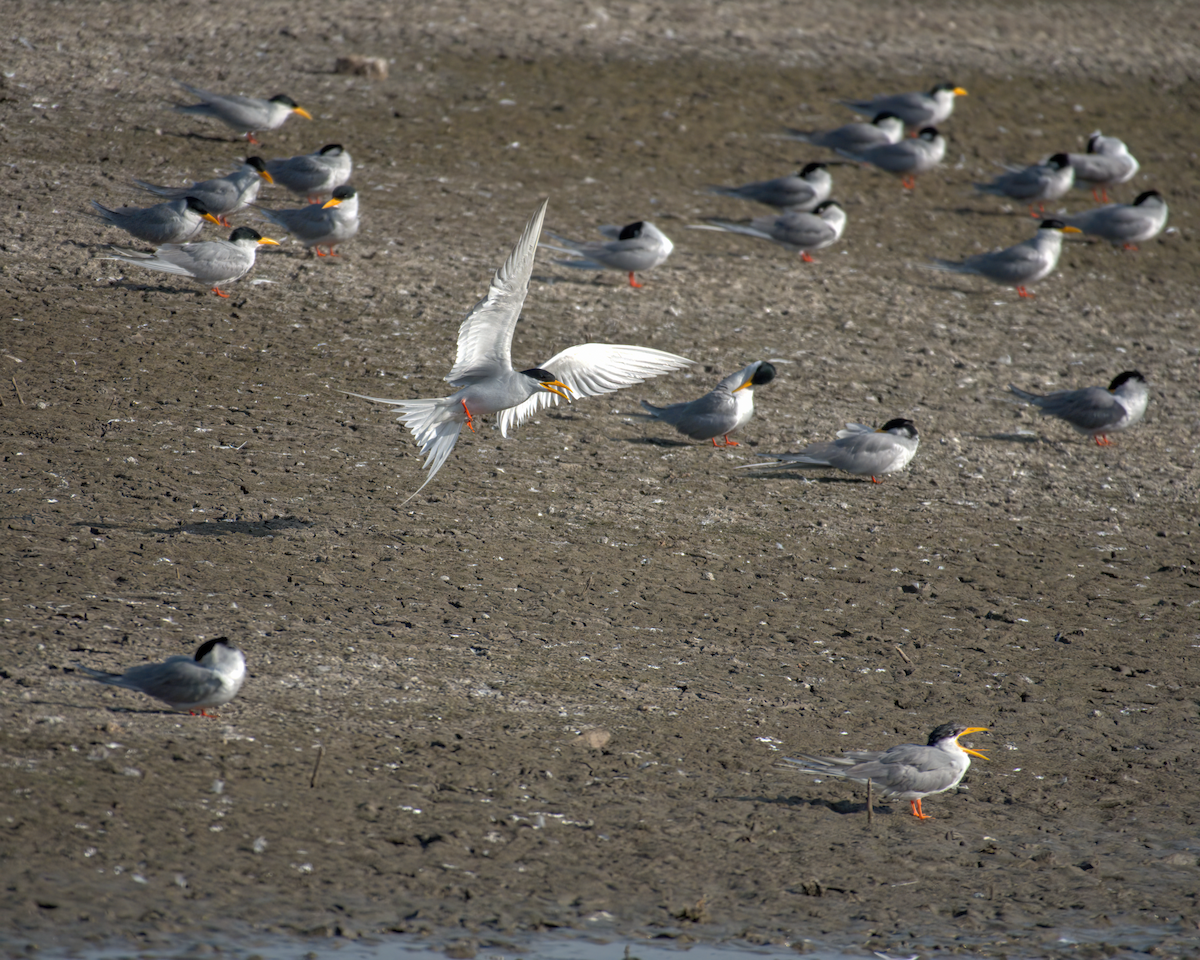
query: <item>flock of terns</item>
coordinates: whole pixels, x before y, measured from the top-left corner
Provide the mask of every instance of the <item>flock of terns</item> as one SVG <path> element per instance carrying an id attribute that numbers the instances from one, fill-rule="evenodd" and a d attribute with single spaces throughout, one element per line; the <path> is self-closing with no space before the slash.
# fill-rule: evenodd
<path id="1" fill-rule="evenodd" d="M 579 241 L 546 232 L 554 242 L 540 242 L 548 201 L 542 200 L 483 297 L 459 326 L 456 359 L 445 381 L 457 389 L 447 397 L 398 400 L 347 394 L 396 407 L 426 457 L 424 489 L 451 454 L 464 426 L 474 432 L 476 417 L 496 415 L 502 436 L 551 404 L 614 391 L 693 364 L 685 357 L 642 346 L 592 343 L 571 346 L 530 369 L 515 370 L 510 350 L 539 245 L 565 256 L 554 262 L 580 269 L 621 271 L 637 287 L 636 273 L 652 269 L 670 257 L 674 245 L 656 226 L 644 221 L 600 228 L 605 241 Z M 248 273 L 258 245 L 278 243 L 247 226 L 236 227 L 228 240 L 194 241 L 206 221 L 229 227 L 229 216 L 253 204 L 262 216 L 320 254 L 352 238 L 358 230 L 357 193 L 349 184 L 353 162 L 343 146 L 332 143 L 311 154 L 265 162 L 252 156 L 229 176 L 177 188 L 134 181 L 166 201 L 153 207 L 110 209 L 94 203 L 99 218 L 158 248 L 152 254 L 114 247 L 116 259 L 162 272 L 191 277 L 225 295 L 218 287 Z M 901 177 L 906 188 L 943 160 L 947 143 L 935 126 L 947 121 L 963 88 L 942 83 L 928 92 L 844 102 L 872 119 L 827 131 L 789 131 L 788 136 Z M 921 799 L 957 787 L 976 752 L 959 744 L 959 738 L 987 728 L 946 724 L 933 730 L 926 744 L 901 744 L 882 751 L 787 760 L 799 772 L 867 783 L 886 797 L 908 799 L 915 817 L 926 819 Z M 1008 249 L 933 266 L 1024 288 L 1054 270 L 1065 232 L 1085 232 L 1128 247 L 1152 238 L 1166 226 L 1167 204 L 1154 190 L 1140 194 L 1132 205 L 1108 204 L 1072 217 L 1042 220 L 1033 238 Z M 744 221 L 710 219 L 706 227 L 773 241 L 804 257 L 838 241 L 847 223 L 826 164 L 813 162 L 793 176 L 735 187 L 714 187 L 712 192 L 773 206 L 778 214 Z M 120 675 L 79 667 L 91 679 L 153 696 L 173 709 L 205 712 L 235 698 L 245 678 L 245 655 L 225 637 L 205 642 L 193 656 L 137 666 Z M 1061 198 L 1076 184 L 1090 186 L 1098 199 L 1137 174 L 1138 164 L 1121 141 L 1095 133 L 1084 154 L 1056 153 L 1043 163 L 1008 170 L 990 183 L 975 185 L 982 191 L 1040 207 Z M 849 422 L 833 441 L 811 444 L 799 453 L 775 455 L 748 468 L 827 466 L 876 480 L 906 467 L 919 448 L 919 434 L 913 421 L 897 417 L 877 429 Z M 646 417 L 663 421 L 694 441 L 736 446 L 729 437 L 753 417 L 753 389 L 773 381 L 777 371 L 768 361 L 756 361 L 724 379 L 699 399 L 660 407 L 643 401 Z M 1150 393 L 1141 373 L 1126 370 L 1106 386 L 1039 395 L 1009 386 L 1014 395 L 1105 445 L 1111 435 L 1140 421 Z M 219 120 L 256 144 L 255 133 L 277 129 L 290 115 L 312 116 L 283 94 L 267 100 L 215 94 L 182 84 L 200 103 L 175 106 L 182 113 Z M 261 182 L 280 184 L 311 203 L 300 209 L 268 209 L 255 204 Z M 920 132 L 905 139 L 906 126 Z"/>

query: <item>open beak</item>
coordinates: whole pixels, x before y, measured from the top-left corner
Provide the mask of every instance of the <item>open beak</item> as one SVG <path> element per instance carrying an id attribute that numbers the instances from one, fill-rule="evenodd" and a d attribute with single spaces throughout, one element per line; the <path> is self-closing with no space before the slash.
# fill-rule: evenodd
<path id="1" fill-rule="evenodd" d="M 1083 233 L 1080 229 L 1073 226 L 1066 226 L 1062 228 L 1062 233 Z"/>
<path id="2" fill-rule="evenodd" d="M 323 204 L 322 209 L 325 209 L 338 206 L 342 203 L 341 199 L 334 198 Z"/>
<path id="3" fill-rule="evenodd" d="M 301 107 L 298 106 L 293 108 L 293 112 L 307 119 L 311 120 L 313 119 L 310 113 Z"/>
<path id="4" fill-rule="evenodd" d="M 207 220 L 219 226 L 224 226 L 219 219 L 210 213 L 205 213 L 202 217 L 202 219 Z"/>
<path id="5" fill-rule="evenodd" d="M 968 92 L 964 88 L 960 87 L 954 88 L 953 93 L 958 96 L 967 96 Z"/>
<path id="6" fill-rule="evenodd" d="M 965 730 L 959 736 L 955 738 L 956 742 L 962 736 L 977 732 L 986 732 L 989 728 L 979 727 L 970 727 Z M 972 749 L 959 745 L 966 753 L 986 760 L 990 759 L 985 755 Z"/>
<path id="7" fill-rule="evenodd" d="M 735 390 L 731 392 L 736 392 L 749 386 L 751 386 L 753 379 L 751 378 L 746 381 L 742 384 L 734 389 Z"/>
<path id="8" fill-rule="evenodd" d="M 541 382 L 540 384 L 544 389 L 561 397 L 568 402 L 571 402 L 570 397 L 562 391 L 572 392 L 570 387 L 560 381 L 559 380 Z M 556 389 L 557 388 L 562 388 L 562 390 Z"/>
<path id="9" fill-rule="evenodd" d="M 260 245 L 279 245 L 279 242 L 269 238 L 263 237 L 256 242 Z"/>

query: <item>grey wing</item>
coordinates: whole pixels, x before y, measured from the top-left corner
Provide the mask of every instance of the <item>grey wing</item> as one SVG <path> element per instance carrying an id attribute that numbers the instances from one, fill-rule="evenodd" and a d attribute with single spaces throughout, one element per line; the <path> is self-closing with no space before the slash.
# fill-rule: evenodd
<path id="1" fill-rule="evenodd" d="M 268 171 L 276 181 L 290 191 L 301 194 L 311 193 L 328 186 L 332 173 L 330 166 L 311 155 L 301 155 L 286 159 L 279 159 L 268 161 L 267 166 Z"/>
<path id="2" fill-rule="evenodd" d="M 1102 387 L 1092 387 L 1080 390 L 1059 392 L 1035 399 L 1031 401 L 1047 415 L 1063 419 L 1082 430 L 1099 429 L 1122 418 L 1126 410 L 1110 392 Z"/>
<path id="3" fill-rule="evenodd" d="M 1036 198 L 1045 188 L 1046 179 L 1039 167 L 1029 167 L 1019 171 L 1002 175 L 996 178 L 989 184 L 976 184 L 976 188 L 984 192 L 1001 194 L 1016 199 Z"/>
<path id="4" fill-rule="evenodd" d="M 312 204 L 306 207 L 295 209 L 272 210 L 262 207 L 258 207 L 259 212 L 270 221 L 282 227 L 302 241 L 308 241 L 328 235 L 332 227 L 331 211 L 337 208 L 324 209 L 321 204 Z"/>
<path id="5" fill-rule="evenodd" d="M 696 400 L 658 408 L 642 400 L 642 406 L 654 414 L 656 418 L 675 427 L 682 433 L 694 439 L 703 440 L 727 433 L 737 422 L 737 403 L 727 389 L 718 388 Z"/>
<path id="6" fill-rule="evenodd" d="M 1133 206 L 1112 205 L 1084 212 L 1076 216 L 1065 218 L 1068 225 L 1074 226 L 1086 233 L 1117 241 L 1140 237 L 1149 227 L 1152 220 L 1144 212 Z"/>
<path id="7" fill-rule="evenodd" d="M 248 271 L 253 262 L 254 255 L 227 241 L 216 240 L 184 245 L 165 245 L 157 250 L 155 259 L 158 265 L 152 268 L 165 272 L 189 276 L 204 282 L 217 282 L 236 279 Z"/>
<path id="8" fill-rule="evenodd" d="M 912 144 L 903 141 L 896 144 L 883 144 L 856 155 L 850 155 L 855 159 L 864 160 L 890 173 L 904 173 L 910 170 L 918 163 L 917 150 Z"/>
<path id="9" fill-rule="evenodd" d="M 458 387 L 470 379 L 512 369 L 511 346 L 514 330 L 527 294 L 539 237 L 548 204 L 547 198 L 538 207 L 509 256 L 493 277 L 487 295 L 474 306 L 460 326 L 455 364 L 445 379 Z"/>
<path id="10" fill-rule="evenodd" d="M 539 365 L 569 387 L 573 398 L 601 395 L 640 383 L 649 378 L 689 366 L 693 363 L 690 359 L 651 348 L 633 345 L 588 343 L 567 348 Z M 500 412 L 498 418 L 503 434 L 510 427 L 520 424 L 551 404 L 557 405 L 560 397 L 545 390 L 540 390 L 523 403 Z"/>
<path id="11" fill-rule="evenodd" d="M 221 682 L 212 670 L 189 659 L 157 664 L 149 664 L 132 668 L 124 674 L 122 683 L 114 684 L 143 692 L 167 703 L 184 705 L 205 699 L 220 690 Z"/>
<path id="12" fill-rule="evenodd" d="M 964 272 L 977 273 L 999 282 L 1021 283 L 1038 274 L 1046 265 L 1045 259 L 1039 250 L 1034 246 L 1022 243 L 1000 251 L 975 255 L 963 261 Z"/>
<path id="13" fill-rule="evenodd" d="M 770 237 L 780 243 L 804 250 L 813 249 L 833 241 L 837 236 L 837 231 L 829 224 L 818 217 L 806 214 L 790 216 L 786 215 L 775 220 L 770 231 Z"/>

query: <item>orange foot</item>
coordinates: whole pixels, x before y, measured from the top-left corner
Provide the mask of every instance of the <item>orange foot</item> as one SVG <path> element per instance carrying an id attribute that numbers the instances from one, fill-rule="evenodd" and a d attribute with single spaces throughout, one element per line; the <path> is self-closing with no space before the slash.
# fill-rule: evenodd
<path id="1" fill-rule="evenodd" d="M 915 189 L 916 182 L 915 180 L 915 176 L 907 175 L 901 177 L 902 186 L 906 189 L 910 190 Z"/>
<path id="2" fill-rule="evenodd" d="M 1029 213 L 1032 218 L 1041 218 L 1044 214 L 1044 205 L 1039 203 L 1038 205 L 1038 212 L 1034 212 L 1034 204 L 1029 204 Z"/>
<path id="3" fill-rule="evenodd" d="M 211 714 L 206 712 L 207 711 L 202 707 L 198 715 L 195 711 L 189 711 L 189 715 L 194 716 L 199 715 L 203 717 L 215 719 L 219 719 L 218 714 L 214 713 Z"/>
<path id="4" fill-rule="evenodd" d="M 1139 247 L 1133 243 L 1123 243 L 1123 249 L 1133 251 L 1138 251 Z"/>
<path id="5" fill-rule="evenodd" d="M 934 819 L 929 815 L 924 815 L 922 808 L 922 803 L 921 799 L 918 799 L 910 801 L 912 812 L 914 816 L 920 819 Z"/>
<path id="6" fill-rule="evenodd" d="M 800 259 L 804 262 L 809 263 L 814 263 L 815 261 L 808 252 L 802 250 Z"/>
<path id="7" fill-rule="evenodd" d="M 217 287 L 215 285 L 212 289 L 212 292 L 222 298 L 228 298 L 229 294 L 225 293 Z"/>
<path id="8" fill-rule="evenodd" d="M 466 424 L 472 432 L 476 431 L 473 425 L 473 417 L 468 409 L 465 400 L 460 401 L 463 407 L 466 417 Z"/>
<path id="9" fill-rule="evenodd" d="M 247 132 L 246 135 L 248 142 L 255 145 L 261 145 L 260 141 L 255 138 L 252 132 Z"/>
<path id="10" fill-rule="evenodd" d="M 320 245 L 314 245 L 314 249 L 317 257 L 323 257 L 327 255 L 321 251 Z"/>
<path id="11" fill-rule="evenodd" d="M 1036 296 L 1029 292 L 1023 285 L 1019 285 L 1016 289 L 1019 297 L 1024 298 L 1033 298 Z"/>
<path id="12" fill-rule="evenodd" d="M 728 436 L 725 434 L 723 444 L 718 444 L 715 438 L 711 439 L 714 447 L 723 446 L 737 446 L 740 444 L 738 442 L 729 440 Z"/>
<path id="13" fill-rule="evenodd" d="M 1094 437 L 1097 446 L 1109 446 L 1113 445 L 1113 441 L 1104 434 L 1101 434 Z"/>
<path id="14" fill-rule="evenodd" d="M 1107 187 L 1100 188 L 1098 193 L 1097 187 L 1093 187 L 1092 192 L 1094 200 L 1100 203 L 1108 203 Z"/>
<path id="15" fill-rule="evenodd" d="M 882 484 L 884 480 L 877 479 L 873 474 L 870 481 L 874 484 Z"/>
<path id="16" fill-rule="evenodd" d="M 217 218 L 221 226 L 228 228 L 233 228 L 231 223 L 226 216 L 220 214 Z"/>
<path id="17" fill-rule="evenodd" d="M 636 288 L 641 288 L 643 285 L 637 282 L 636 283 L 634 271 L 629 271 L 629 286 Z"/>

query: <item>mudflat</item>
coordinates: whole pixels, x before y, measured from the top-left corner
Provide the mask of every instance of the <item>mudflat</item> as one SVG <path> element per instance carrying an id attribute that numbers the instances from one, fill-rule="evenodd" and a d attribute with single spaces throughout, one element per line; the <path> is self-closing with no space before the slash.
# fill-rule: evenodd
<path id="1" fill-rule="evenodd" d="M 480 4 L 261 3 L 248 8 L 174 2 L 11 4 L 1 92 L 3 482 L 0 691 L 0 915 L 9 942 L 197 935 L 234 926 L 299 933 L 435 932 L 473 942 L 551 926 L 708 939 L 964 947 L 996 955 L 1079 930 L 1149 928 L 1167 956 L 1196 948 L 1198 860 L 1198 473 L 1197 10 L 1184 4 Z M 418 449 L 389 409 L 340 392 L 399 398 L 444 396 L 459 325 L 545 195 L 553 231 L 587 239 L 599 224 L 651 220 L 676 242 L 673 257 L 630 288 L 621 274 L 582 274 L 540 257 L 512 350 L 523 367 L 585 341 L 644 344 L 694 358 L 692 370 L 546 412 L 504 438 L 478 423 L 426 490 Z M 331 260 L 284 242 L 221 299 L 192 283 L 101 258 L 129 238 L 86 217 L 91 205 L 152 202 L 129 185 L 220 176 L 249 153 L 289 157 L 336 141 L 353 154 L 363 230 Z M 948 79 L 969 90 L 946 125 L 947 160 L 906 192 L 895 178 L 850 164 L 830 168 L 849 221 L 843 240 L 805 263 L 779 246 L 689 226 L 768 212 L 706 190 L 781 175 L 829 153 L 778 137 L 787 128 L 830 128 L 855 119 L 836 99 L 927 88 Z M 1170 203 L 1170 230 L 1135 252 L 1073 240 L 1032 298 L 927 265 L 1013 244 L 1035 230 L 1024 206 L 973 193 L 1005 163 L 1082 149 L 1093 129 L 1124 139 L 1142 166 L 1114 200 L 1157 188 Z M 946 721 L 989 727 L 961 789 L 926 800 L 927 821 L 880 797 L 868 825 L 863 787 L 790 773 L 780 758 L 916 742 Z M 218 635 L 243 648 L 251 675 L 217 720 L 172 714 L 145 697 L 91 683 L 74 664 L 112 670 L 191 651 Z M 848 420 L 878 425 L 899 416 L 917 423 L 922 445 L 908 469 L 884 481 L 813 471 L 763 475 L 735 468 L 833 436 Z M 1136 368 L 1152 385 L 1146 420 L 1105 448 L 1011 400 L 1008 383 L 1040 392 L 1100 384 Z M 637 417 L 639 403 L 692 399 L 756 358 L 777 366 L 735 448 L 698 444 Z M 170 112 L 175 78 L 215 91 L 289 95 L 310 111 L 249 147 L 218 125 Z M 333 72 L 351 52 L 391 61 L 381 82 Z M 263 186 L 260 203 L 297 206 L 281 188 Z M 1078 189 L 1054 210 L 1093 205 Z"/>

